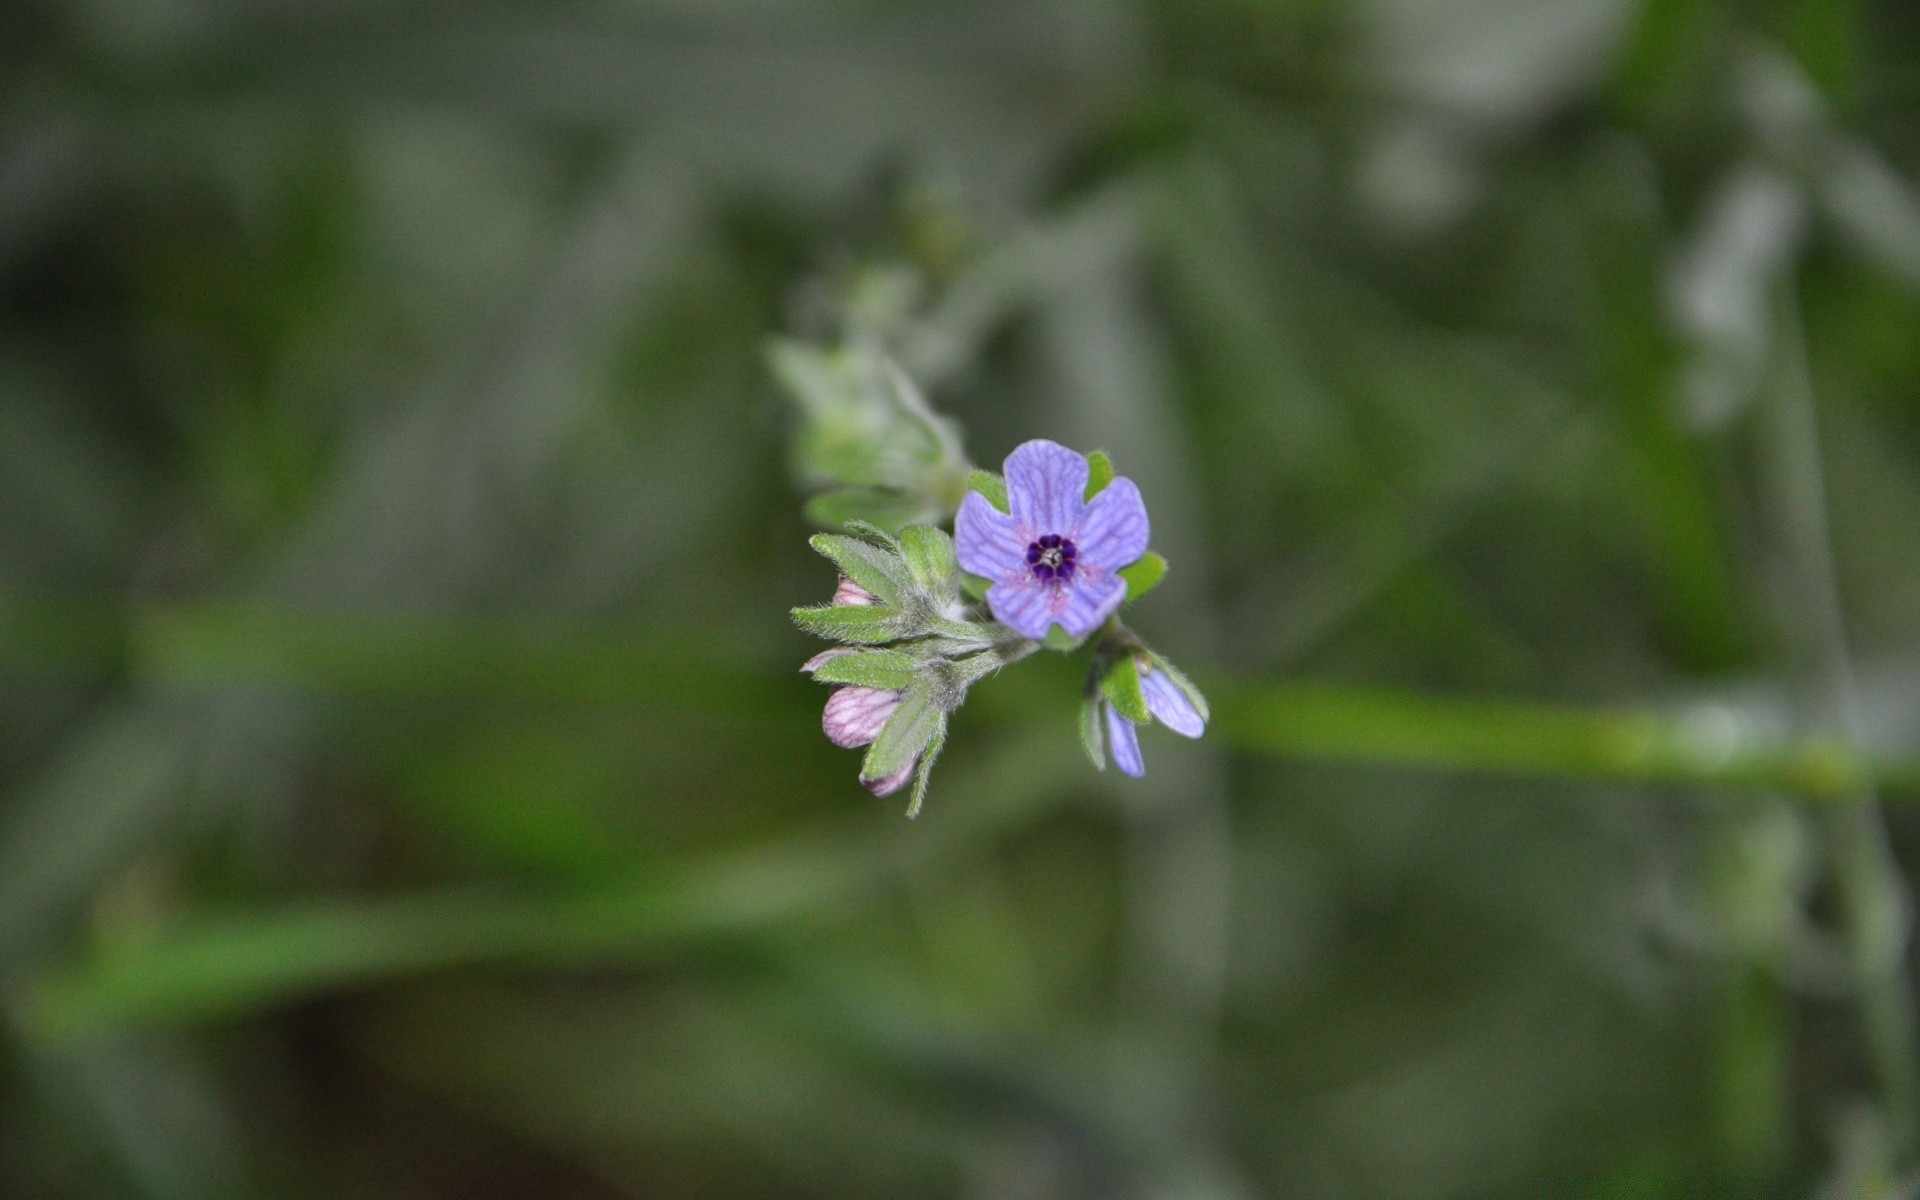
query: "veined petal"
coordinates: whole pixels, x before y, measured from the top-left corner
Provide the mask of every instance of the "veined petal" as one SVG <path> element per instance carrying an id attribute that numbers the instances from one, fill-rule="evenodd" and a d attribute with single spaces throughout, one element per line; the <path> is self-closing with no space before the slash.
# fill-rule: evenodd
<path id="1" fill-rule="evenodd" d="M 1123 716 L 1110 704 L 1103 702 L 1111 757 L 1118 769 L 1129 776 L 1137 778 L 1144 775 L 1144 764 L 1139 745 L 1137 731 L 1133 723 Z"/>
<path id="2" fill-rule="evenodd" d="M 1056 616 L 1055 599 L 1063 598 L 1059 589 L 1050 588 L 1028 578 L 1017 582 L 1002 581 L 993 585 L 987 593 L 987 602 L 995 618 L 1025 637 L 1035 640 L 1043 639 Z"/>
<path id="3" fill-rule="evenodd" d="M 963 500 L 955 521 L 957 559 L 962 569 L 972 574 L 994 580 L 1004 580 L 1014 573 L 1026 574 L 1025 554 L 1029 539 L 1021 534 L 1016 519 L 999 511 L 978 492 L 968 492 Z"/>
<path id="4" fill-rule="evenodd" d="M 871 744 L 879 735 L 882 728 L 901 701 L 901 692 L 858 686 L 846 686 L 838 689 L 828 698 L 823 714 L 823 729 L 831 742 L 843 748 L 854 748 Z"/>
<path id="5" fill-rule="evenodd" d="M 1009 501 L 1013 517 L 1036 534 L 1063 534 L 1078 525 L 1085 506 L 1084 494 L 1089 478 L 1089 466 L 1085 457 L 1060 444 L 1038 438 L 1018 446 L 1004 462 Z"/>
<path id="6" fill-rule="evenodd" d="M 1190 738 L 1199 738 L 1205 731 L 1205 720 L 1182 690 L 1165 674 L 1147 667 L 1143 662 L 1140 667 L 1141 691 L 1149 711 L 1157 721 L 1177 733 Z"/>
<path id="7" fill-rule="evenodd" d="M 891 774 L 878 779 L 871 780 L 861 779 L 862 784 L 876 797 L 885 797 L 901 789 L 911 778 L 919 760 L 916 758 L 901 767 Z"/>
<path id="8" fill-rule="evenodd" d="M 1100 626 L 1122 603 L 1126 594 L 1126 582 L 1115 574 L 1086 571 L 1060 590 L 1065 604 L 1055 603 L 1052 614 L 1072 637 L 1086 637 Z"/>
<path id="9" fill-rule="evenodd" d="M 1078 531 L 1073 534 L 1079 551 L 1079 563 L 1117 572 L 1139 560 L 1148 550 L 1150 530 L 1148 515 L 1137 486 L 1126 477 L 1117 477 L 1086 506 Z"/>

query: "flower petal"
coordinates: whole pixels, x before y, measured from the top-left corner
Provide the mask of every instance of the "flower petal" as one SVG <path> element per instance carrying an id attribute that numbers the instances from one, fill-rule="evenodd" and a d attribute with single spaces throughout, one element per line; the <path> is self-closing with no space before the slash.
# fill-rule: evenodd
<path id="1" fill-rule="evenodd" d="M 1089 466 L 1085 457 L 1060 444 L 1038 438 L 1018 446 L 1004 462 L 1009 501 L 1013 517 L 1037 534 L 1062 534 L 1078 525 L 1085 506 L 1084 494 L 1089 478 Z"/>
<path id="2" fill-rule="evenodd" d="M 861 779 L 862 784 L 876 797 L 885 797 L 901 789 L 911 778 L 919 760 L 916 758 L 902 766 L 891 774 L 878 779 L 871 780 Z"/>
<path id="3" fill-rule="evenodd" d="M 995 618 L 1025 637 L 1035 640 L 1043 639 L 1056 616 L 1054 602 L 1060 590 L 1042 585 L 1029 577 L 1019 582 L 999 582 L 988 590 L 987 602 Z"/>
<path id="4" fill-rule="evenodd" d="M 955 520 L 956 556 L 962 569 L 972 574 L 994 580 L 1004 580 L 1016 573 L 1027 574 L 1025 554 L 1030 539 L 1021 535 L 1016 520 L 995 508 L 979 492 L 969 492 L 964 498 Z"/>
<path id="5" fill-rule="evenodd" d="M 1205 731 L 1205 720 L 1186 695 L 1164 672 L 1154 671 L 1142 663 L 1140 670 L 1141 690 L 1149 711 L 1157 721 L 1177 733 L 1190 738 L 1199 738 Z"/>
<path id="6" fill-rule="evenodd" d="M 830 741 L 843 748 L 855 748 L 874 742 L 885 723 L 900 703 L 902 693 L 890 690 L 857 686 L 846 686 L 838 689 L 828 699 L 823 714 L 823 728 Z"/>
<path id="7" fill-rule="evenodd" d="M 1060 590 L 1065 603 L 1054 602 L 1053 615 L 1071 636 L 1078 638 L 1087 636 L 1099 627 L 1125 600 L 1126 582 L 1117 575 L 1086 571 Z"/>
<path id="8" fill-rule="evenodd" d="M 1110 704 L 1103 702 L 1111 754 L 1114 763 L 1123 773 L 1136 778 L 1144 776 L 1144 765 L 1134 724 L 1123 716 Z"/>
<path id="9" fill-rule="evenodd" d="M 1115 571 L 1131 565 L 1144 555 L 1149 545 L 1150 528 L 1147 512 L 1137 486 L 1126 477 L 1117 477 L 1086 506 L 1078 530 L 1074 532 L 1079 564 Z"/>

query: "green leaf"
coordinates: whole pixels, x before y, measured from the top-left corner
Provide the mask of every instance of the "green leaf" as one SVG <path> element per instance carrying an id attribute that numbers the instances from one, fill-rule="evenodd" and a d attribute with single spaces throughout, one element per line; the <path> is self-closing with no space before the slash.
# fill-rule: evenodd
<path id="1" fill-rule="evenodd" d="M 943 531 L 932 526 L 916 524 L 901 531 L 900 545 L 911 576 L 922 592 L 941 600 L 950 599 L 958 593 L 958 566 L 952 538 Z"/>
<path id="2" fill-rule="evenodd" d="M 847 487 L 824 493 L 809 500 L 805 507 L 806 516 L 813 523 L 837 530 L 854 521 L 863 521 L 883 530 L 896 533 L 911 523 L 933 519 L 939 515 L 936 508 L 924 498 L 896 490 L 864 487 Z"/>
<path id="3" fill-rule="evenodd" d="M 960 575 L 960 582 L 963 589 L 968 596 L 977 601 L 984 601 L 995 581 L 986 578 L 963 572 Z"/>
<path id="4" fill-rule="evenodd" d="M 859 644 L 878 644 L 893 641 L 908 635 L 904 620 L 897 610 L 885 605 L 827 605 L 792 609 L 792 617 L 802 629 L 817 636 L 840 642 Z"/>
<path id="5" fill-rule="evenodd" d="M 995 508 L 1004 513 L 1010 513 L 1010 504 L 1004 479 L 997 474 L 976 468 L 968 473 L 966 484 L 968 490 L 980 492 Z"/>
<path id="6" fill-rule="evenodd" d="M 870 542 L 846 535 L 816 534 L 809 541 L 815 550 L 835 563 L 845 575 L 887 604 L 897 604 L 910 579 L 904 561 Z"/>
<path id="7" fill-rule="evenodd" d="M 1124 716 L 1138 724 L 1148 723 L 1151 719 L 1141 688 L 1137 660 L 1129 652 L 1108 668 L 1101 680 L 1100 689 L 1103 696 Z"/>
<path id="8" fill-rule="evenodd" d="M 1089 502 L 1109 485 L 1115 476 L 1115 470 L 1110 458 L 1103 450 L 1095 450 L 1088 454 L 1089 478 L 1083 498 Z"/>
<path id="9" fill-rule="evenodd" d="M 1096 769 L 1104 771 L 1106 766 L 1103 728 L 1100 709 L 1100 696 L 1098 688 L 1087 690 L 1082 700 L 1079 716 L 1079 731 L 1082 745 Z"/>
<path id="10" fill-rule="evenodd" d="M 817 682 L 847 684 L 904 691 L 916 681 L 918 663 L 912 656 L 896 650 L 877 650 L 840 655 L 830 659 L 814 670 L 813 677 Z"/>
<path id="11" fill-rule="evenodd" d="M 1161 583 L 1168 570 L 1167 561 L 1159 553 L 1150 551 L 1130 566 L 1120 570 L 1119 574 L 1127 583 L 1127 601 L 1131 602 L 1146 594 Z"/>
<path id="12" fill-rule="evenodd" d="M 1210 709 L 1205 697 L 1189 678 L 1162 655 L 1147 649 L 1146 653 L 1153 668 L 1165 674 L 1186 697 L 1199 713 L 1203 721 L 1211 721 Z"/>
<path id="13" fill-rule="evenodd" d="M 937 735 L 922 753 L 914 776 L 912 790 L 906 814 L 907 819 L 915 819 L 921 810 L 934 764 L 944 744 L 947 731 L 943 722 Z"/>
<path id="14" fill-rule="evenodd" d="M 860 778 L 864 781 L 876 780 L 892 774 L 916 758 L 944 732 L 946 714 L 934 700 L 930 689 L 921 684 L 909 689 L 863 760 Z"/>

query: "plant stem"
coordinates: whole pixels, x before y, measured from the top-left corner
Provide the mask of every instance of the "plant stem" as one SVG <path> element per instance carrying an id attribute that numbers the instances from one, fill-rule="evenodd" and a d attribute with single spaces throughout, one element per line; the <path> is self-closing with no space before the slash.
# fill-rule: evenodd
<path id="1" fill-rule="evenodd" d="M 1833 553 L 1817 416 L 1792 280 L 1781 288 L 1777 337 L 1778 371 L 1769 395 L 1763 435 L 1765 464 L 1789 571 L 1805 673 L 1803 718 L 1810 728 L 1856 748 L 1864 742 L 1864 728 Z M 1911 904 L 1905 880 L 1892 850 L 1874 783 L 1864 777 L 1821 814 L 1840 911 L 1841 929 L 1867 1050 L 1876 1078 L 1891 1154 L 1901 1169 L 1911 1165 L 1920 1079 L 1916 1071 L 1916 1010 L 1906 956 L 1911 928 Z"/>

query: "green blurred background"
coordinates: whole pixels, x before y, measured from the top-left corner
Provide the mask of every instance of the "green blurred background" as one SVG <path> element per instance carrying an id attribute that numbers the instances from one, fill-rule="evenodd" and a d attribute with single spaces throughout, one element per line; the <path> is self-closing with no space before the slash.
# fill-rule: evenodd
<path id="1" fill-rule="evenodd" d="M 962 1197 L 983 1200 L 1914 1195 L 1916 1080 L 1904 859 L 1920 855 L 1920 457 L 1920 9 L 1903 0 L 949 0 L 621 0 L 392 5 L 363 0 L 10 0 L 0 30 L 0 1196 L 174 1198 Z M 989 466 L 1030 436 L 1107 449 L 1145 491 L 1172 575 L 1132 619 L 1210 689 L 1217 721 L 1200 744 L 1149 732 L 1145 780 L 1095 774 L 1075 745 L 1075 664 L 1029 661 L 976 691 L 914 823 L 855 784 L 856 757 L 827 746 L 787 609 L 830 594 L 790 465 L 794 414 L 765 369 L 771 335 L 830 343 L 852 325 L 880 336 Z"/>

